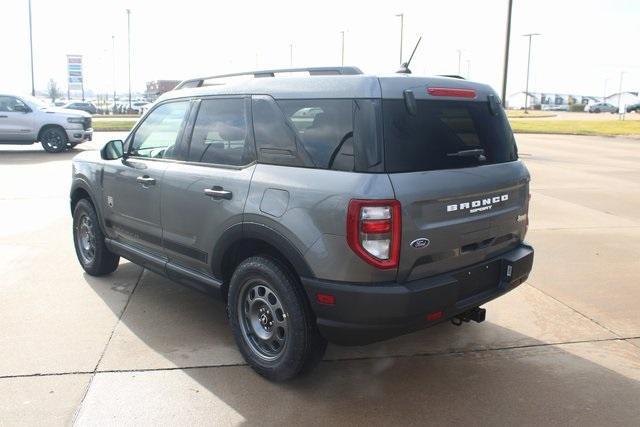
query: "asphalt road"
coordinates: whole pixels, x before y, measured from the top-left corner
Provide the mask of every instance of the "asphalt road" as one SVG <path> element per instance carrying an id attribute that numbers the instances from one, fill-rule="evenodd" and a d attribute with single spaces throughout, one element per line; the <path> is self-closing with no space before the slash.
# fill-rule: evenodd
<path id="1" fill-rule="evenodd" d="M 0 385 L 0 425 L 202 425 L 257 424 L 441 425 L 445 424 L 592 425 L 636 425 L 640 419 L 640 177 L 640 146 L 638 140 L 546 135 L 519 135 L 520 154 L 532 173 L 531 227 L 527 238 L 537 248 L 534 270 L 528 282 L 506 296 L 487 305 L 487 322 L 459 327 L 447 324 L 376 345 L 353 348 L 330 347 L 323 363 L 310 375 L 286 384 L 271 384 L 255 374 L 244 363 L 228 329 L 222 304 L 123 261 L 115 274 L 104 278 L 90 278 L 80 269 L 73 249 L 68 198 L 71 153 L 50 155 L 38 147 L 0 147 Z M 74 150 L 96 149 L 99 143 L 120 135 L 98 133 L 95 142 Z"/>

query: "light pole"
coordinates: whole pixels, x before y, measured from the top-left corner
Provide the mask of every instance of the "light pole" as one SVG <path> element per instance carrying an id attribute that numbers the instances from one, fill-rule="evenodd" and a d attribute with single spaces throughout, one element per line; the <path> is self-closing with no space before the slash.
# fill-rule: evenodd
<path id="1" fill-rule="evenodd" d="M 470 70 L 471 64 L 471 60 L 467 60 L 466 63 L 467 61 L 467 79 L 471 80 Z"/>
<path id="2" fill-rule="evenodd" d="M 34 69 L 33 54 L 32 31 L 32 21 L 31 4 L 31 0 L 29 0 L 28 3 L 29 28 L 30 55 L 31 77 L 31 95 L 35 97 Z"/>
<path id="3" fill-rule="evenodd" d="M 113 96 L 113 101 L 114 107 L 115 109 L 116 99 L 116 71 L 115 40 L 115 35 L 112 35 L 112 74 Z"/>
<path id="4" fill-rule="evenodd" d="M 462 50 L 460 49 L 457 50 L 458 56 L 458 76 L 462 75 L 461 74 L 461 64 Z"/>
<path id="5" fill-rule="evenodd" d="M 132 106 L 131 101 L 131 53 L 130 22 L 130 9 L 126 9 L 127 17 L 128 40 L 128 95 L 129 109 L 130 111 Z"/>
<path id="6" fill-rule="evenodd" d="M 529 38 L 528 43 L 529 43 L 528 54 L 527 71 L 526 78 L 525 101 L 525 108 L 524 113 L 528 115 L 528 108 L 529 86 L 529 75 L 530 69 L 531 53 L 531 49 L 532 37 L 534 36 L 541 35 L 538 33 L 530 33 L 528 34 L 522 35 Z"/>
<path id="7" fill-rule="evenodd" d="M 626 73 L 622 70 L 620 74 L 619 86 L 619 90 L 618 97 L 619 95 L 618 104 L 618 111 L 621 120 L 624 120 L 624 115 L 625 111 L 621 110 L 622 102 L 622 91 L 623 75 Z"/>
<path id="8" fill-rule="evenodd" d="M 341 66 L 344 66 L 344 61 L 345 43 L 345 31 L 341 31 Z"/>
<path id="9" fill-rule="evenodd" d="M 512 9 L 512 4 L 513 0 L 509 0 L 508 5 L 507 24 L 506 28 L 505 47 L 503 66 L 502 96 L 502 100 L 503 106 L 506 106 L 506 97 L 507 83 L 508 67 L 510 44 L 511 25 Z"/>
<path id="10" fill-rule="evenodd" d="M 405 14 L 401 13 L 395 16 L 400 18 L 400 66 L 402 66 L 402 60 L 403 54 L 402 56 L 403 46 L 403 29 L 404 15 Z"/>
<path id="11" fill-rule="evenodd" d="M 293 44 L 291 44 L 289 45 L 290 49 L 290 66 L 292 69 L 293 65 Z"/>

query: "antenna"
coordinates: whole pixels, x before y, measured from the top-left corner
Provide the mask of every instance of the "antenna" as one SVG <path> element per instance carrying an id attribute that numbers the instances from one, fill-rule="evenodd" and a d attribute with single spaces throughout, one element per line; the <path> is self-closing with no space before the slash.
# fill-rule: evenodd
<path id="1" fill-rule="evenodd" d="M 409 66 L 414 55 L 421 41 L 422 37 L 423 36 L 420 36 L 408 61 L 402 64 L 400 69 L 396 72 L 402 74 L 411 74 L 411 69 L 410 71 Z"/>

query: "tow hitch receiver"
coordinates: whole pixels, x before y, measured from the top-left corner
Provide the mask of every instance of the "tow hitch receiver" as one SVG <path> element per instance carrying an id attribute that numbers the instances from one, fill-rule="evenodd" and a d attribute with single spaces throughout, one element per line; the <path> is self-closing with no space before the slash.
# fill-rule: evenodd
<path id="1" fill-rule="evenodd" d="M 459 326 L 472 320 L 478 323 L 483 322 L 486 317 L 486 309 L 478 307 L 474 307 L 476 308 L 471 309 L 452 318 L 451 321 L 454 325 Z"/>

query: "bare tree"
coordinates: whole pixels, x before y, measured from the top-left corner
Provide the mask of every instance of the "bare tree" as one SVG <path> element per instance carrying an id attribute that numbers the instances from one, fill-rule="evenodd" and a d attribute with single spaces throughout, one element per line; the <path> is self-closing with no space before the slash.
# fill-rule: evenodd
<path id="1" fill-rule="evenodd" d="M 56 98 L 60 98 L 61 94 L 58 88 L 57 84 L 54 79 L 50 79 L 48 83 L 48 87 L 47 91 L 48 95 L 52 102 L 54 102 Z"/>

